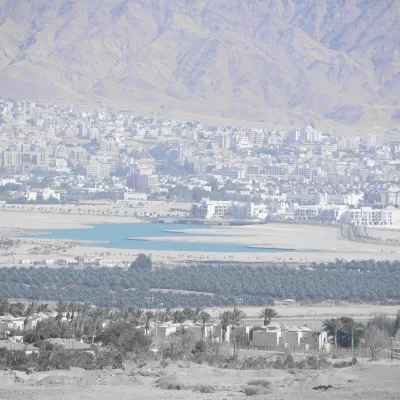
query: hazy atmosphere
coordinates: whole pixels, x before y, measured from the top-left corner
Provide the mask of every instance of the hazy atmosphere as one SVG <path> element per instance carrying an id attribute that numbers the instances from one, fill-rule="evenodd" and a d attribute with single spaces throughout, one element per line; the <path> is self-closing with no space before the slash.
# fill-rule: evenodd
<path id="1" fill-rule="evenodd" d="M 219 399 L 398 399 L 400 395 L 400 63 L 400 0 L 0 0 L 0 400 Z"/>

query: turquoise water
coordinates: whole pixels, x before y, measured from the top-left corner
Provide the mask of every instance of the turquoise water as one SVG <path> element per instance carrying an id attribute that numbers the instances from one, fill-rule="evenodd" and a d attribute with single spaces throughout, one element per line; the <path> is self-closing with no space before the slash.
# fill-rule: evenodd
<path id="1" fill-rule="evenodd" d="M 94 224 L 91 229 L 80 229 L 40 230 L 46 234 L 45 238 L 78 240 L 99 241 L 108 241 L 111 243 L 93 244 L 86 245 L 94 247 L 152 250 L 187 251 L 212 252 L 289 252 L 295 250 L 281 249 L 271 249 L 251 248 L 244 245 L 232 244 L 189 242 L 169 242 L 129 240 L 127 238 L 142 237 L 155 237 L 178 236 L 201 236 L 187 233 L 181 233 L 165 232 L 166 230 L 201 229 L 207 230 L 208 228 L 200 225 L 164 224 Z"/>

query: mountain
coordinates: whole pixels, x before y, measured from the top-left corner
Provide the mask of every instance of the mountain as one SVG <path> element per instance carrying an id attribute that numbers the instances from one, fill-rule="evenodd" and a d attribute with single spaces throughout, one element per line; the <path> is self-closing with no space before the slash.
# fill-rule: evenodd
<path id="1" fill-rule="evenodd" d="M 0 0 L 0 97 L 18 97 L 49 101 L 93 103 L 121 106 L 159 115 L 199 116 L 210 119 L 230 121 L 262 121 L 289 125 L 312 120 L 316 125 L 346 127 L 355 132 L 360 127 L 371 128 L 377 126 L 393 129 L 399 121 L 400 65 L 400 13 L 399 0 L 69 0 Z"/>

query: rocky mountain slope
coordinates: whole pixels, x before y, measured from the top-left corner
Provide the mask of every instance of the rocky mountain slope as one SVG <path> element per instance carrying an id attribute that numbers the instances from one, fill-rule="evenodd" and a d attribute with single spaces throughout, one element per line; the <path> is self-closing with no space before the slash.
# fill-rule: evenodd
<path id="1" fill-rule="evenodd" d="M 399 122 L 400 58 L 399 54 L 400 38 L 400 0 L 94 0 L 0 0 L 0 97 L 22 97 L 43 100 L 73 101 L 81 100 L 136 107 L 142 112 L 170 115 L 183 114 L 211 116 L 234 120 L 281 121 L 287 124 L 313 120 L 321 124 L 348 126 L 381 126 L 392 129 Z"/>

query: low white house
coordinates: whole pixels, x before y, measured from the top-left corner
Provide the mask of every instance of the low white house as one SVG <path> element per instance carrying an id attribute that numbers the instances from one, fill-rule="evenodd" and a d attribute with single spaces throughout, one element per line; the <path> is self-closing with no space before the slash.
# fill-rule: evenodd
<path id="1" fill-rule="evenodd" d="M 18 317 L 16 318 L 9 314 L 5 315 L 0 317 L 0 333 L 4 333 L 5 331 L 12 330 L 21 330 L 21 332 L 24 328 L 24 324 L 25 318 L 23 317 Z"/>
<path id="2" fill-rule="evenodd" d="M 281 327 L 275 323 L 275 325 L 261 328 L 258 330 L 252 332 L 252 342 L 255 347 L 273 348 L 306 349 L 304 350 L 313 349 L 320 351 L 325 350 L 329 347 L 327 333 L 324 331 L 314 331 L 306 327 Z"/>

